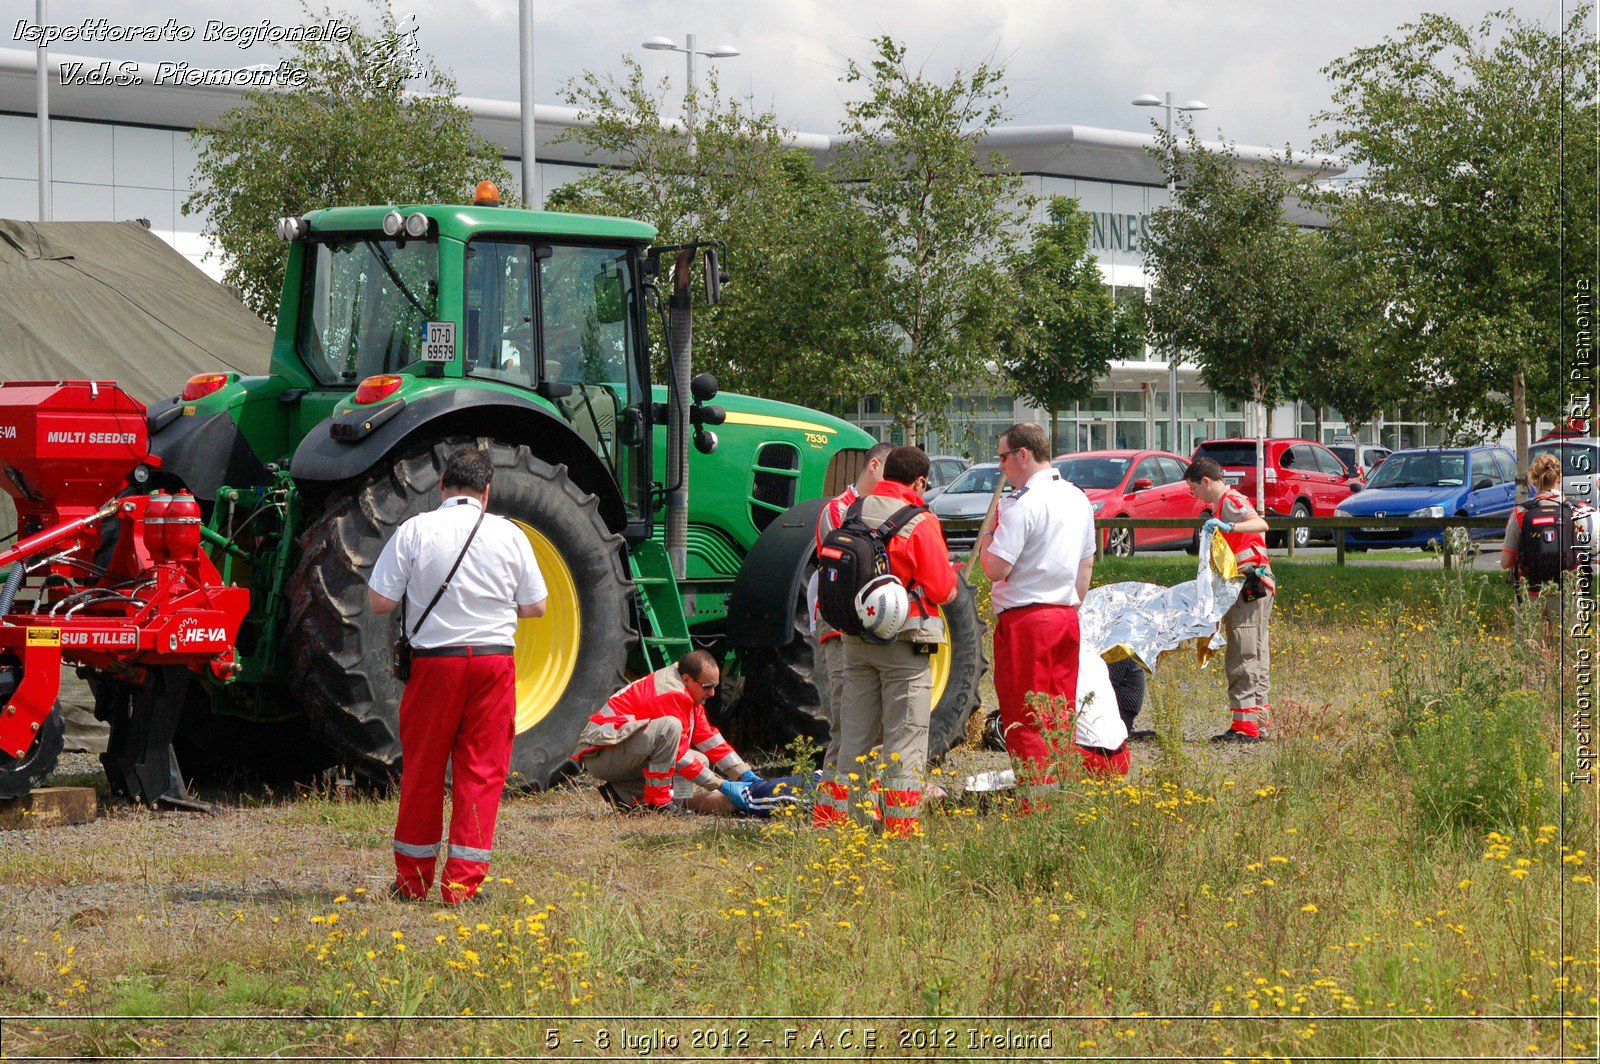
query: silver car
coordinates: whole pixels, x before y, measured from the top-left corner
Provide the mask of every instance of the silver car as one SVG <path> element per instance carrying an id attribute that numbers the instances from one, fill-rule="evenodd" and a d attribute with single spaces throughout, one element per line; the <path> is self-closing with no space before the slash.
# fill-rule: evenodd
<path id="1" fill-rule="evenodd" d="M 1597 475 L 1600 471 L 1600 437 L 1569 437 L 1545 440 L 1532 445 L 1529 452 L 1530 460 L 1542 454 L 1551 453 L 1561 460 L 1563 473 L 1562 490 L 1564 497 L 1570 502 L 1600 508 L 1600 497 L 1597 493 Z"/>
<path id="2" fill-rule="evenodd" d="M 952 554 L 965 554 L 971 550 L 976 540 L 978 528 L 989 508 L 997 483 L 1004 479 L 997 463 L 981 463 L 969 467 L 929 504 L 931 512 L 940 519 L 947 544 Z"/>

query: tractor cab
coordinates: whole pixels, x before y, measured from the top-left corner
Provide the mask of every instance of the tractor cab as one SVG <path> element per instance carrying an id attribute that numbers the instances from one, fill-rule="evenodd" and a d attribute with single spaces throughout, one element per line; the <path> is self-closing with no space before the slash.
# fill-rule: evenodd
<path id="1" fill-rule="evenodd" d="M 332 401 L 309 415 L 373 423 L 399 414 L 396 404 L 413 405 L 476 385 L 484 390 L 483 400 L 509 395 L 557 419 L 589 451 L 611 484 L 584 486 L 617 499 L 629 525 L 648 525 L 650 509 L 650 401 L 644 278 L 653 229 L 636 222 L 481 206 L 423 206 L 334 208 L 279 222 L 279 234 L 291 243 L 273 375 L 304 380 L 309 392 L 324 393 Z"/>

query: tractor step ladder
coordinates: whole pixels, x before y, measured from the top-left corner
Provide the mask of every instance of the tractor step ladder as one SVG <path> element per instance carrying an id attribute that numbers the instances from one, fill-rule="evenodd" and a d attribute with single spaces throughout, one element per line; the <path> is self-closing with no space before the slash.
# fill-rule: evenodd
<path id="1" fill-rule="evenodd" d="M 638 544 L 629 552 L 631 576 L 639 592 L 640 611 L 644 629 L 641 633 L 642 648 L 648 667 L 653 671 L 672 663 L 693 650 L 678 584 L 663 546 L 652 539 Z"/>

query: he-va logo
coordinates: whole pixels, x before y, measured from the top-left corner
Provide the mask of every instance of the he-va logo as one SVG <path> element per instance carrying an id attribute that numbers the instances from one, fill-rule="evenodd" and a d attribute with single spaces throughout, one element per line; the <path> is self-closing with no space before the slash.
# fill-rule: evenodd
<path id="1" fill-rule="evenodd" d="M 225 642 L 227 638 L 225 629 L 220 627 L 213 628 L 195 628 L 185 629 L 181 634 L 181 643 L 186 644 L 216 642 Z"/>

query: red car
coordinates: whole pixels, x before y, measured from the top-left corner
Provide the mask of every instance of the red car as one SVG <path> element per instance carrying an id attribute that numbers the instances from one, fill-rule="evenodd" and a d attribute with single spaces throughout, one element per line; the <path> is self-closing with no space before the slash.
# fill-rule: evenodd
<path id="1" fill-rule="evenodd" d="M 1344 463 L 1326 447 L 1304 439 L 1269 438 L 1265 441 L 1264 492 L 1267 514 L 1281 516 L 1332 517 L 1336 508 L 1352 494 L 1351 484 L 1361 482 L 1347 470 Z M 1253 439 L 1217 439 L 1199 444 L 1193 457 L 1206 456 L 1219 463 L 1229 484 L 1242 492 L 1253 504 L 1256 500 L 1257 441 Z M 1295 547 L 1304 547 L 1309 541 L 1309 528 L 1295 528 Z M 1283 546 L 1284 532 L 1269 533 L 1269 544 Z"/>
<path id="2" fill-rule="evenodd" d="M 1192 495 L 1182 478 L 1189 461 L 1173 453 L 1145 450 L 1104 450 L 1061 455 L 1052 463 L 1064 478 L 1084 491 L 1098 518 L 1174 518 L 1195 519 L 1205 513 L 1205 506 Z M 1136 549 L 1181 546 L 1193 549 L 1198 533 L 1192 528 L 1106 529 L 1103 546 L 1107 553 L 1120 557 L 1132 556 Z"/>

